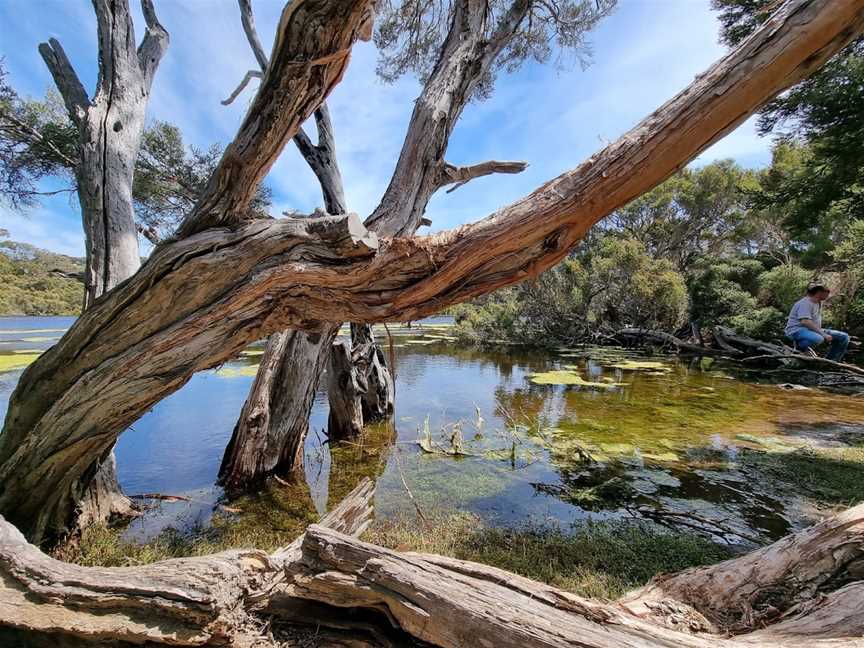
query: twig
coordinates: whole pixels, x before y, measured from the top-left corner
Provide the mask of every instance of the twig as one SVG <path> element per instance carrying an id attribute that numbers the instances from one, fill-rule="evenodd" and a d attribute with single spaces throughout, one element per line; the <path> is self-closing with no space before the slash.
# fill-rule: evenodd
<path id="1" fill-rule="evenodd" d="M 419 517 L 427 527 L 432 527 L 422 510 L 410 489 L 404 475 L 399 457 L 399 452 L 398 449 L 394 456 L 401 480 L 408 496 L 415 508 Z"/>

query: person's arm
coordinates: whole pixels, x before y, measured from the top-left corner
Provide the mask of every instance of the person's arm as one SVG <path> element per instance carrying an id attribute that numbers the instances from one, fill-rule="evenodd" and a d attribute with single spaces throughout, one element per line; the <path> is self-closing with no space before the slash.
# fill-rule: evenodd
<path id="1" fill-rule="evenodd" d="M 822 336 L 825 341 L 830 342 L 832 341 L 832 337 L 814 324 L 812 320 L 808 318 L 800 318 L 799 321 L 801 325 L 810 330 Z"/>

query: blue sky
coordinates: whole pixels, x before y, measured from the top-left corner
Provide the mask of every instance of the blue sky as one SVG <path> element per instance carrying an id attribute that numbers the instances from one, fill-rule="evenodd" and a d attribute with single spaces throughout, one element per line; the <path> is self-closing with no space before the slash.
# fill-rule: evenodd
<path id="1" fill-rule="evenodd" d="M 619 8 L 592 33 L 593 63 L 584 71 L 578 65 L 562 72 L 553 65 L 527 64 L 515 74 L 500 76 L 492 99 L 468 105 L 451 139 L 447 161 L 464 165 L 492 159 L 528 160 L 530 168 L 518 176 L 495 176 L 479 179 L 450 194 L 439 192 L 428 208 L 433 231 L 475 220 L 514 200 L 582 160 L 623 133 L 681 89 L 725 52 L 718 42 L 718 23 L 706 0 L 619 0 Z M 248 90 L 228 109 L 220 104 L 255 61 L 242 32 L 236 0 L 154 0 L 161 21 L 171 35 L 171 45 L 156 75 L 148 118 L 171 121 L 181 128 L 188 142 L 201 146 L 231 140 L 253 93 Z M 357 44 L 347 73 L 329 99 L 350 209 L 364 217 L 373 209 L 386 186 L 396 161 L 414 99 L 421 89 L 415 78 L 404 78 L 389 86 L 379 81 L 374 74 L 376 54 L 373 44 Z M 96 29 L 92 6 L 85 0 L 0 0 L 0 55 L 5 56 L 12 83 L 22 95 L 42 96 L 53 83 L 37 51 L 38 43 L 54 36 L 60 40 L 89 92 L 96 78 Z M 0 227 L 10 230 L 12 238 L 68 254 L 83 255 L 83 236 L 77 205 L 61 195 L 22 215 L 0 206 Z M 290 208 L 309 211 L 322 202 L 316 180 L 291 144 L 267 177 L 274 194 L 274 214 Z M 695 165 L 730 157 L 745 166 L 762 166 L 770 160 L 770 140 L 756 136 L 752 119 L 702 154 Z M 258 0 L 253 3 L 261 39 L 269 51 L 283 0 Z M 143 33 L 143 19 L 134 0 L 137 37 Z"/>

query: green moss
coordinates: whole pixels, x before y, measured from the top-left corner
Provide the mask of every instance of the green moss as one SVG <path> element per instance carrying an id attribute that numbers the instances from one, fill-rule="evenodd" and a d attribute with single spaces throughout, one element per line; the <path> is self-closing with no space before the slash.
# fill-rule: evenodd
<path id="1" fill-rule="evenodd" d="M 663 374 L 671 372 L 673 369 L 664 363 L 656 361 L 640 361 L 628 359 L 623 361 L 605 365 L 605 366 L 626 371 L 644 371 Z"/>
<path id="2" fill-rule="evenodd" d="M 520 574 L 584 596 L 614 599 L 631 589 L 644 584 L 657 574 L 678 571 L 692 566 L 713 563 L 729 557 L 728 550 L 698 536 L 690 534 L 660 532 L 644 524 L 632 523 L 584 523 L 573 527 L 569 532 L 553 526 L 533 526 L 511 529 L 488 528 L 475 515 L 460 513 L 426 515 L 432 523 L 427 527 L 410 516 L 377 523 L 366 535 L 366 539 L 398 550 L 436 553 L 486 564 Z"/>

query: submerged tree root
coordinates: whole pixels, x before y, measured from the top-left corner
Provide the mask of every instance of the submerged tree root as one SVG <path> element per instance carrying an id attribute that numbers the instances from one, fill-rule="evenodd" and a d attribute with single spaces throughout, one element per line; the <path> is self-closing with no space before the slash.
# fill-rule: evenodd
<path id="1" fill-rule="evenodd" d="M 52 560 L 29 542 L 9 523 L 0 521 L 0 634 L 13 632 L 27 644 L 81 645 L 266 646 L 307 645 L 379 646 L 410 645 L 508 647 L 557 647 L 680 646 L 698 648 L 732 648 L 742 646 L 860 646 L 864 640 L 864 504 L 745 556 L 663 577 L 615 602 L 595 602 L 493 567 L 435 555 L 397 552 L 355 539 L 370 523 L 372 484 L 366 479 L 342 503 L 288 547 L 269 555 L 257 550 L 235 550 L 207 556 L 169 560 L 132 568 L 87 568 Z"/>

